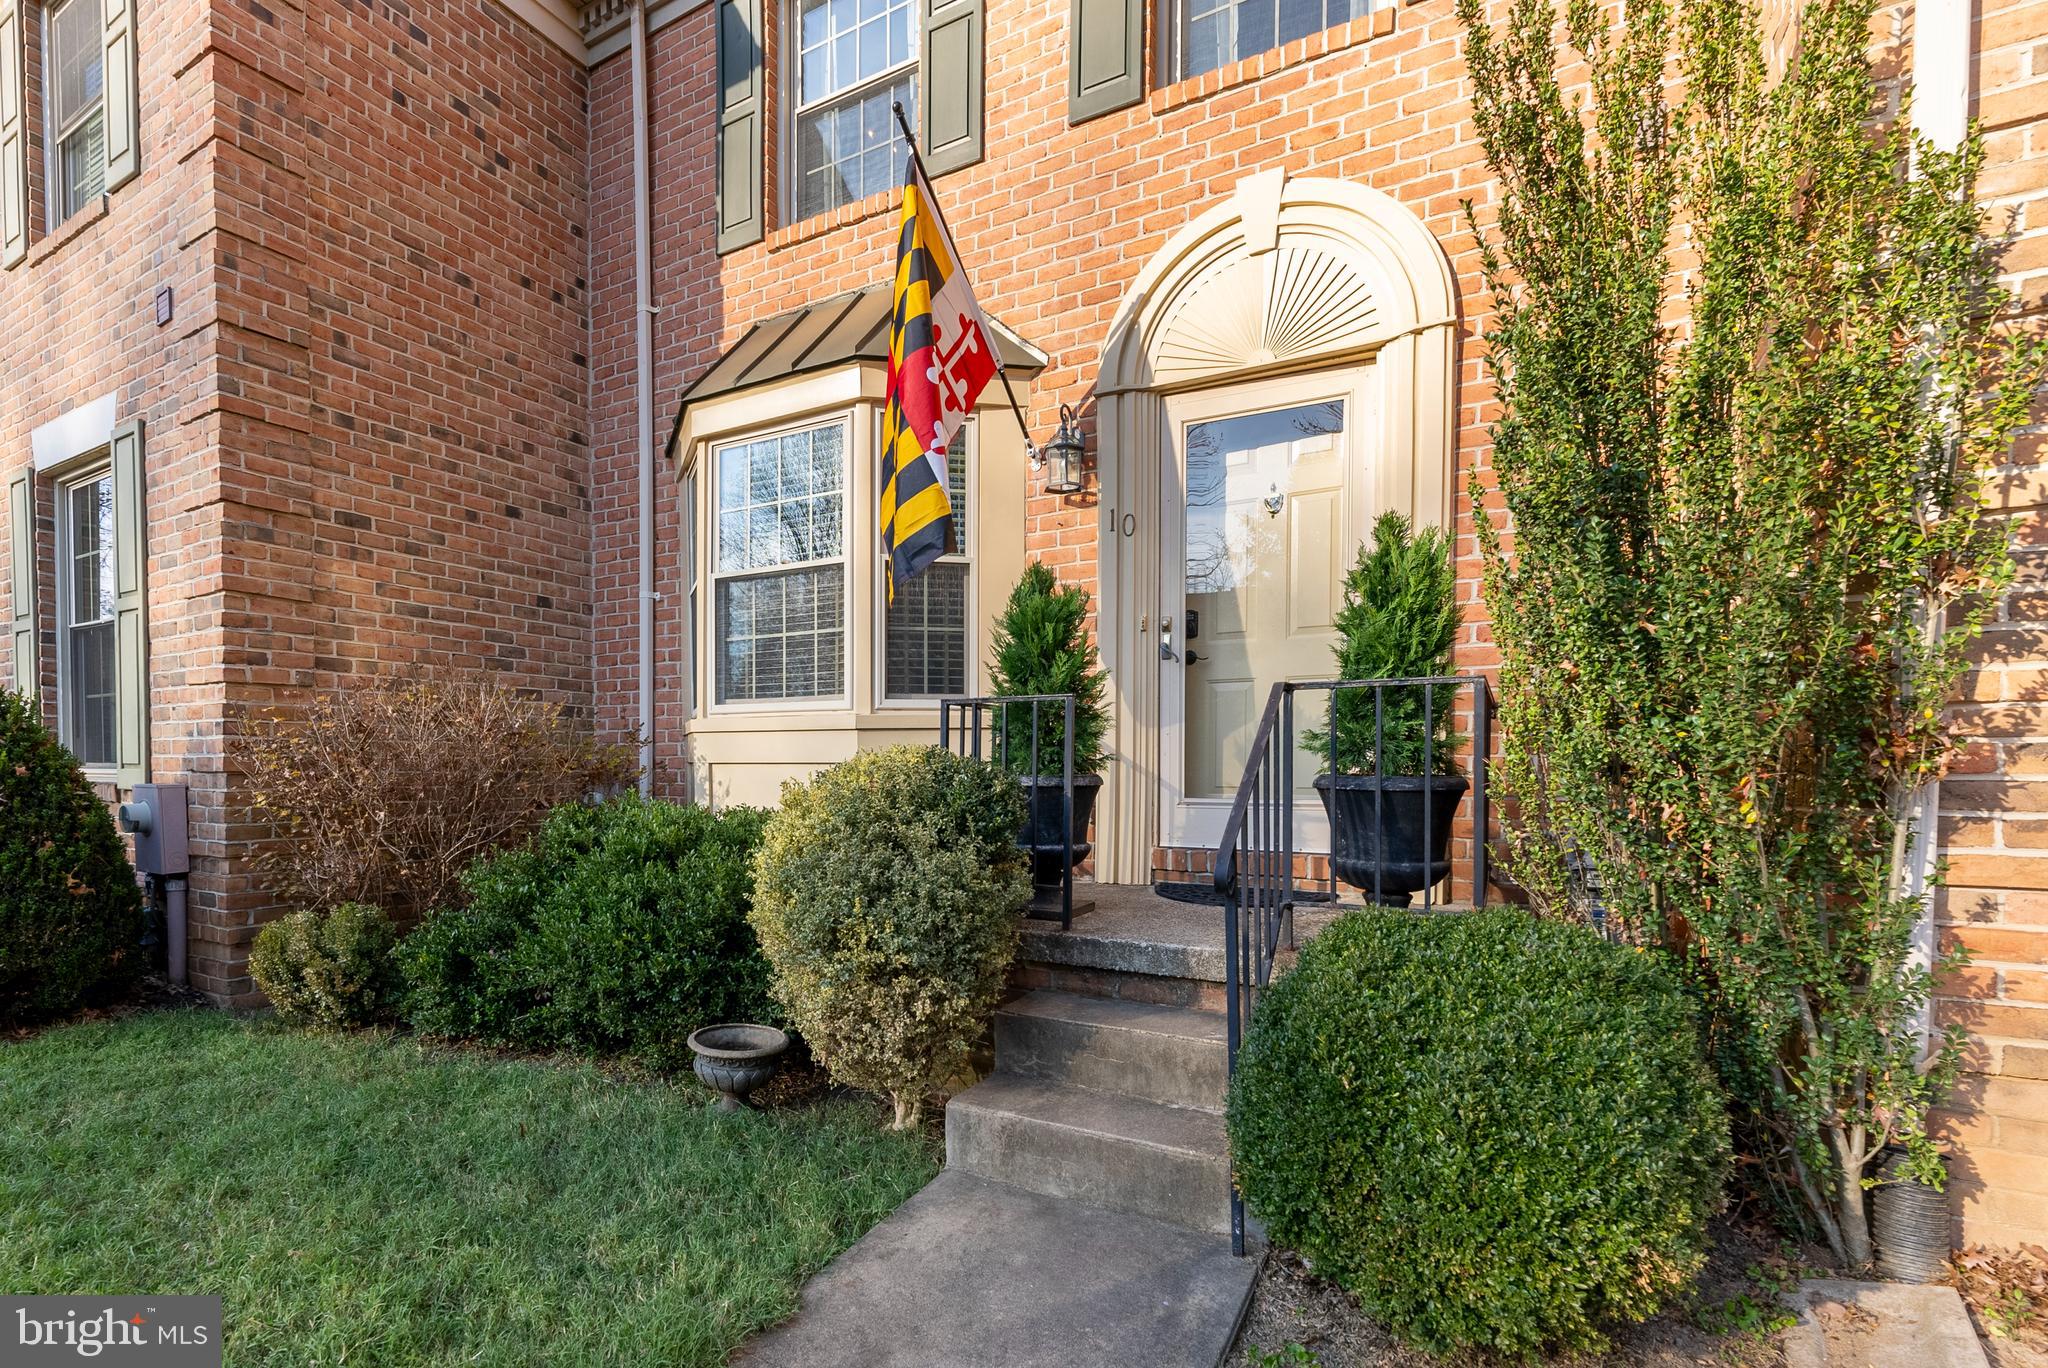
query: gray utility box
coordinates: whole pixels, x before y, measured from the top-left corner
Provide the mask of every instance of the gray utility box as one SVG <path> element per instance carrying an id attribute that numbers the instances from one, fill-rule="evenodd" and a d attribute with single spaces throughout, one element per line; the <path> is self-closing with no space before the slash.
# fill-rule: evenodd
<path id="1" fill-rule="evenodd" d="M 135 868 L 144 875 L 183 875 L 189 872 L 187 785 L 181 784 L 135 784 L 129 801 L 119 806 L 120 827 L 134 836 Z"/>

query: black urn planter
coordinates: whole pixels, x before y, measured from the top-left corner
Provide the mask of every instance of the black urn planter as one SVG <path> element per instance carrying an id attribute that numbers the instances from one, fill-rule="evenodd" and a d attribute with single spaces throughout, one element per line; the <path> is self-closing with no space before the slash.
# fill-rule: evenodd
<path id="1" fill-rule="evenodd" d="M 1450 875 L 1449 845 L 1452 823 L 1470 783 L 1461 775 L 1421 776 L 1322 775 L 1314 783 L 1330 821 L 1332 836 L 1332 865 L 1337 878 L 1386 906 L 1407 907 L 1414 894 L 1434 885 Z M 1428 849 L 1424 849 L 1426 814 Z"/>
<path id="2" fill-rule="evenodd" d="M 1933 1283 L 1945 1277 L 1952 1249 L 1950 1208 L 1945 1195 L 1923 1181 L 1898 1176 L 1905 1157 L 1903 1150 L 1889 1149 L 1880 1168 L 1881 1183 L 1871 1192 L 1872 1230 L 1878 1274 L 1890 1280 L 1913 1283 Z"/>
<path id="3" fill-rule="evenodd" d="M 715 1104 L 720 1111 L 736 1112 L 749 1105 L 748 1096 L 772 1079 L 789 1044 L 789 1037 L 781 1030 L 764 1025 L 733 1023 L 703 1027 L 688 1036 L 688 1044 L 695 1055 L 694 1068 L 697 1078 L 719 1095 Z"/>
<path id="4" fill-rule="evenodd" d="M 1056 898 L 1068 868 L 1063 821 L 1063 781 L 1056 776 L 1020 776 L 1030 810 L 1018 842 L 1032 854 L 1034 890 L 1040 896 L 1049 893 Z M 1092 852 L 1092 844 L 1085 839 L 1102 779 L 1098 774 L 1076 774 L 1073 779 L 1073 833 L 1072 862 L 1076 866 Z"/>

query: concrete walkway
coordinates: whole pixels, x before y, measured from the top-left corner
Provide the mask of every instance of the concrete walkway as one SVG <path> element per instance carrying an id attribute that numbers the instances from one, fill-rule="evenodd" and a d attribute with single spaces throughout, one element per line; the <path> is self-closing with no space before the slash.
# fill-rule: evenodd
<path id="1" fill-rule="evenodd" d="M 1211 1368 L 1226 1354 L 1247 1307 L 1260 1259 L 1232 1257 L 1227 1238 L 1043 1194 L 948 1169 L 809 1282 L 796 1319 L 751 1341 L 732 1361 L 747 1368 L 1135 1368 Z"/>
<path id="2" fill-rule="evenodd" d="M 1956 1288 L 1945 1286 L 1816 1279 L 1804 1282 L 1785 1299 L 1799 1321 L 1781 1337 L 1787 1368 L 1985 1368 L 1987 1358 Z"/>

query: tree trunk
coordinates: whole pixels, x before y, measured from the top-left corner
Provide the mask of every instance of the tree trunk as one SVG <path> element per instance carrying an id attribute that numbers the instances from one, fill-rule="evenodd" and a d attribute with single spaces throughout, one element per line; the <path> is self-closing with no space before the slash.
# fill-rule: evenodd
<path id="1" fill-rule="evenodd" d="M 894 1117 L 892 1129 L 899 1131 L 915 1128 L 921 1119 L 922 1098 L 914 1094 L 892 1093 L 892 1101 L 894 1109 Z"/>
<path id="2" fill-rule="evenodd" d="M 1839 1251 L 1853 1271 L 1869 1267 L 1874 1257 L 1867 1207 L 1867 1193 L 1862 1184 L 1862 1174 L 1860 1166 L 1852 1170 L 1844 1165 L 1838 1184 L 1838 1206 L 1837 1221 L 1843 1248 Z"/>

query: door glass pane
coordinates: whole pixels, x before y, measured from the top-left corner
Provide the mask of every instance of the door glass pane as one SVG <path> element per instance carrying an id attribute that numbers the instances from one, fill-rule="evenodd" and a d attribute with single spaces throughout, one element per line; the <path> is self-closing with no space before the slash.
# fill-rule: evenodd
<path id="1" fill-rule="evenodd" d="M 1346 414 L 1342 399 L 1192 424 L 1186 429 L 1185 619 L 1177 635 L 1186 683 L 1185 791 L 1188 798 L 1225 798 L 1236 792 L 1269 691 L 1278 680 L 1328 678 L 1342 572 L 1347 561 L 1343 438 Z M 1296 765 L 1297 782 L 1305 789 L 1314 777 L 1313 760 L 1304 756 Z M 1317 721 L 1297 712 L 1297 730 Z"/>

